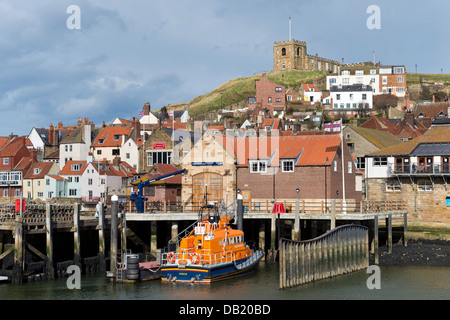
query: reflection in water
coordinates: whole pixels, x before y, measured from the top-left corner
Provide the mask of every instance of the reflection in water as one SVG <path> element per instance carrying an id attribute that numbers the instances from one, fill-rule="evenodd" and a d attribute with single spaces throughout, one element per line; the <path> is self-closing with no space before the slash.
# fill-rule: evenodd
<path id="1" fill-rule="evenodd" d="M 381 289 L 368 289 L 365 283 L 370 275 L 364 270 L 292 288 L 280 290 L 279 285 L 278 264 L 261 263 L 257 272 L 245 277 L 229 280 L 208 285 L 202 284 L 168 283 L 157 280 L 136 284 L 120 284 L 111 282 L 102 275 L 88 276 L 82 276 L 80 290 L 66 288 L 66 279 L 59 279 L 52 281 L 43 281 L 27 283 L 21 285 L 5 284 L 0 285 L 0 300 L 12 299 L 16 300 L 37 299 L 51 300 L 55 299 L 62 300 L 165 300 L 173 299 L 188 300 L 283 300 L 312 299 L 316 300 L 339 299 L 445 299 L 450 299 L 449 280 L 450 268 L 390 266 L 381 267 Z"/>

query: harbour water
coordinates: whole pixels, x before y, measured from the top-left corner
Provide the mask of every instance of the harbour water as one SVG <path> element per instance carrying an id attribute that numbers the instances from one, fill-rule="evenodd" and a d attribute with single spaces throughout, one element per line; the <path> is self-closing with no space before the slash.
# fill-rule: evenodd
<path id="1" fill-rule="evenodd" d="M 367 281 L 371 274 L 363 270 L 327 279 L 288 289 L 279 289 L 279 283 L 278 264 L 266 263 L 262 262 L 255 273 L 248 276 L 207 285 L 203 284 L 192 284 L 168 283 L 157 280 L 135 284 L 124 284 L 111 282 L 103 275 L 81 275 L 80 289 L 68 289 L 66 278 L 58 279 L 51 281 L 37 281 L 16 285 L 7 283 L 0 285 L 0 300 L 191 300 L 229 300 L 233 301 L 248 300 L 395 300 L 450 300 L 450 267 L 404 266 L 380 266 L 381 289 L 368 289 Z"/>

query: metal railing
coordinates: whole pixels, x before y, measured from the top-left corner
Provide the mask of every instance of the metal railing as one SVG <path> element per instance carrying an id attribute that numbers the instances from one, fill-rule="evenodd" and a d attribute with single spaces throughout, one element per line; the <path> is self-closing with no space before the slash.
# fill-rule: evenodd
<path id="1" fill-rule="evenodd" d="M 387 171 L 388 175 L 411 175 L 432 174 L 437 175 L 446 174 L 450 174 L 450 167 L 448 163 L 440 164 L 434 164 L 436 163 L 428 164 L 424 164 L 418 165 L 414 163 L 410 165 L 400 164 L 388 164 L 388 167 Z"/>
<path id="2" fill-rule="evenodd" d="M 237 260 L 245 257 L 241 252 L 226 251 L 213 254 L 200 254 L 192 252 L 168 252 L 162 254 L 162 264 L 171 264 L 176 265 L 183 264 L 188 266 L 193 265 L 211 265 L 218 264 L 233 263 Z"/>

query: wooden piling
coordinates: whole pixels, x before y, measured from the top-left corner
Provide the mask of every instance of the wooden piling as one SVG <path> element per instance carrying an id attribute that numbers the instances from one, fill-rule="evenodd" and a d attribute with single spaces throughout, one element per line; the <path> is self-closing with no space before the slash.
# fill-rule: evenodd
<path id="1" fill-rule="evenodd" d="M 16 214 L 15 221 L 15 236 L 14 234 L 15 239 L 14 260 L 12 279 L 12 283 L 22 283 L 23 279 L 24 257 L 24 236 L 23 223 L 23 219 L 21 215 Z"/>
<path id="2" fill-rule="evenodd" d="M 392 252 L 392 214 L 388 214 L 388 216 L 386 219 L 386 226 L 388 234 L 387 240 L 388 252 L 390 255 Z"/>
<path id="3" fill-rule="evenodd" d="M 99 212 L 98 225 L 97 227 L 98 231 L 99 247 L 99 251 L 98 255 L 99 259 L 99 266 L 100 272 L 105 272 L 106 270 L 105 253 L 105 243 L 104 234 L 105 216 L 105 212 L 103 202 L 99 202 L 98 210 Z"/>
<path id="4" fill-rule="evenodd" d="M 50 279 L 54 279 L 55 275 L 54 270 L 54 257 L 53 244 L 52 221 L 52 209 L 50 203 L 46 203 L 46 216 L 45 220 L 46 242 L 46 252 L 47 256 L 46 257 L 47 259 L 46 264 L 47 278 Z"/>
<path id="5" fill-rule="evenodd" d="M 374 217 L 373 221 L 374 225 L 374 239 L 373 244 L 374 258 L 374 262 L 377 266 L 379 263 L 379 257 L 378 238 L 378 215 L 375 214 Z"/>
<path id="6" fill-rule="evenodd" d="M 407 246 L 407 218 L 408 214 L 406 213 L 404 213 L 404 242 L 403 240 L 404 246 Z"/>
<path id="7" fill-rule="evenodd" d="M 74 207 L 74 220 L 73 222 L 74 224 L 72 229 L 74 233 L 74 265 L 81 267 L 81 260 L 80 251 L 81 247 L 80 236 L 80 204 L 75 202 Z"/>
<path id="8" fill-rule="evenodd" d="M 117 271 L 117 260 L 118 248 L 117 244 L 118 236 L 118 196 L 114 194 L 111 198 L 111 233 L 110 256 L 110 271 L 114 273 Z"/>
<path id="9" fill-rule="evenodd" d="M 368 228 L 363 226 L 347 225 L 338 227 L 331 231 L 314 239 L 303 241 L 297 241 L 285 239 L 280 239 L 279 244 L 280 288 L 286 288 L 334 276 L 361 269 L 368 265 L 369 254 L 368 239 Z"/>

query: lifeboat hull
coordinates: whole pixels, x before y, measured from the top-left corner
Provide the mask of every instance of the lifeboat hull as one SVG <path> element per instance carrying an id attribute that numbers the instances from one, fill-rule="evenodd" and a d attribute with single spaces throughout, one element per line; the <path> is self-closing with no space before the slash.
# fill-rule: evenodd
<path id="1" fill-rule="evenodd" d="M 246 275 L 253 272 L 256 268 L 264 255 L 261 251 L 256 251 L 252 256 L 232 262 L 214 264 L 212 265 L 196 265 L 170 264 L 164 265 L 161 269 L 161 277 L 162 281 L 173 282 L 200 283 L 210 283 L 229 279 Z"/>

